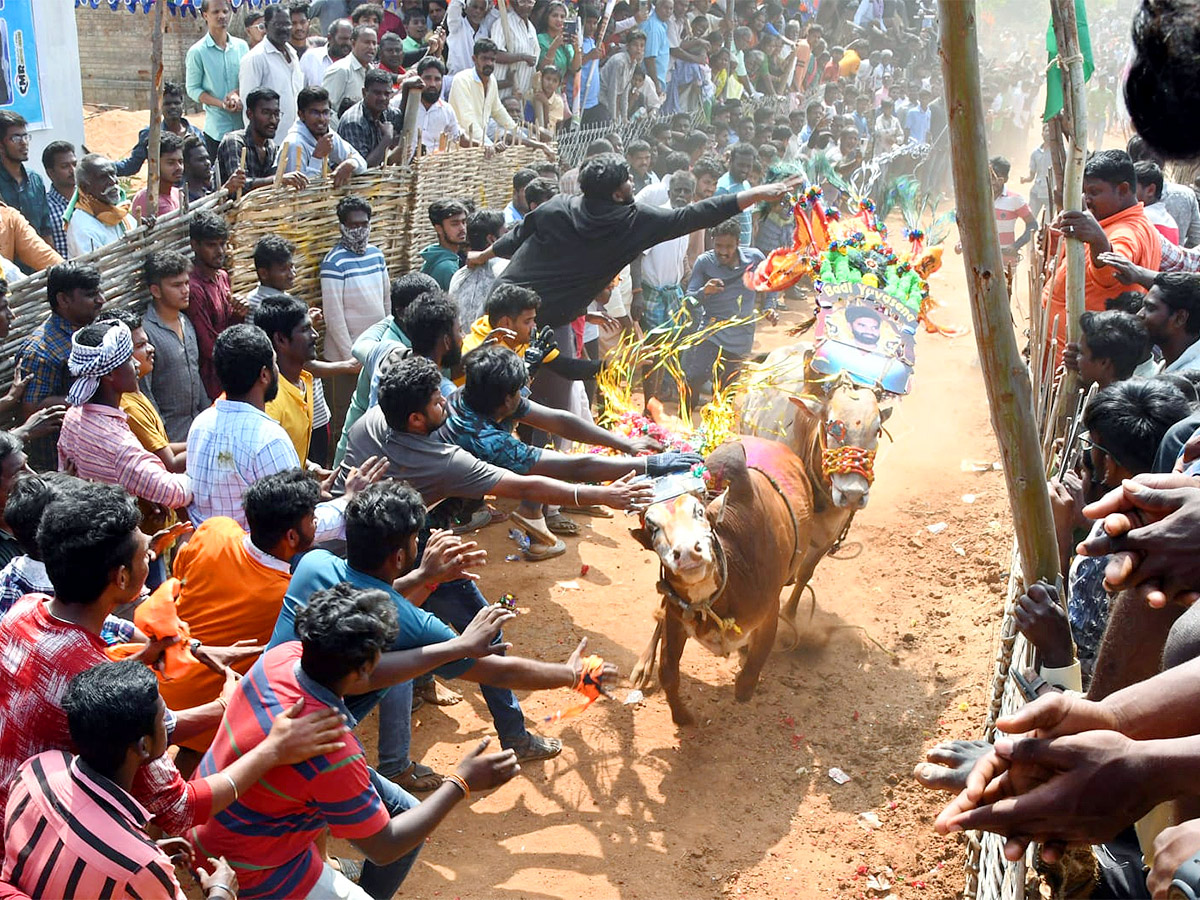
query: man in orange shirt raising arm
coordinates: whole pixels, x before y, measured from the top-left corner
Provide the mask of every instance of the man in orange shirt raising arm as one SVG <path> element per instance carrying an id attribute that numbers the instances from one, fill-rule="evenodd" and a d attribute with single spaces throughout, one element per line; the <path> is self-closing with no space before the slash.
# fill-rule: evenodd
<path id="1" fill-rule="evenodd" d="M 1136 176 L 1131 158 L 1124 150 L 1106 150 L 1093 153 L 1085 166 L 1083 186 L 1086 211 L 1063 211 L 1053 225 L 1067 237 L 1083 241 L 1087 246 L 1085 282 L 1085 304 L 1088 311 L 1104 311 L 1106 299 L 1114 298 L 1129 288 L 1118 279 L 1117 270 L 1098 260 L 1101 253 L 1115 252 L 1143 267 L 1158 270 L 1161 257 L 1161 247 L 1157 232 L 1144 214 L 1144 207 L 1136 198 Z M 1058 335 L 1061 347 L 1066 337 L 1066 279 L 1065 246 L 1064 242 L 1060 247 L 1057 267 L 1043 294 L 1043 303 L 1047 308 L 1047 322 L 1052 323 L 1058 317 Z"/>

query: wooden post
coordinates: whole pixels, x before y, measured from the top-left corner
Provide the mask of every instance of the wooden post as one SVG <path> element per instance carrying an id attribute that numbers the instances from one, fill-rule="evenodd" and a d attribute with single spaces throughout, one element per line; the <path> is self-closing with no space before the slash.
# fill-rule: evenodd
<path id="1" fill-rule="evenodd" d="M 407 92 L 403 102 L 404 117 L 402 123 L 401 141 L 402 151 L 400 159 L 400 165 L 408 165 L 412 160 L 417 148 L 418 134 L 417 123 L 422 85 L 418 84 L 412 84 L 407 87 Z"/>
<path id="2" fill-rule="evenodd" d="M 154 10 L 152 20 L 150 72 L 151 76 L 150 95 L 150 122 L 147 143 L 148 158 L 146 215 L 156 216 L 159 194 L 160 147 L 162 119 L 163 47 L 163 10 L 167 0 L 154 0 Z"/>
<path id="3" fill-rule="evenodd" d="M 1061 119 L 1067 147 L 1063 179 L 1062 206 L 1063 211 L 1078 211 L 1083 208 L 1082 185 L 1086 154 L 1087 124 L 1083 60 L 1080 48 L 1074 0 L 1051 0 L 1051 10 L 1058 55 L 1056 62 L 1061 71 L 1064 103 L 1064 113 Z M 1072 235 L 1065 235 L 1065 260 L 1059 262 L 1066 267 L 1066 310 L 1065 333 L 1067 342 L 1079 342 L 1080 317 L 1085 309 L 1086 255 L 1090 249 Z M 1072 413 L 1080 387 L 1077 373 L 1066 368 L 1050 421 L 1047 439 L 1065 432 L 1066 418 Z M 1064 456 L 1071 451 L 1064 447 Z"/>
<path id="4" fill-rule="evenodd" d="M 991 419 L 1002 459 L 1025 585 L 1043 578 L 1054 584 L 1060 575 L 1058 551 L 1033 404 L 1029 371 L 1021 355 L 1014 332 L 994 216 L 981 89 L 974 0 L 939 0 L 941 35 L 940 53 L 944 75 L 957 213 L 972 310 L 972 317 L 990 408 Z"/>

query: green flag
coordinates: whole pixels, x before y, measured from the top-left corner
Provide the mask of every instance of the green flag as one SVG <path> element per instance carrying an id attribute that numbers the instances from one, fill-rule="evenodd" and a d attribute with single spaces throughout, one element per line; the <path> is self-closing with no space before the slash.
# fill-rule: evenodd
<path id="1" fill-rule="evenodd" d="M 1087 19 L 1085 0 L 1075 0 L 1075 8 L 1079 43 L 1084 62 L 1084 81 L 1089 80 L 1093 73 L 1094 66 Z M 1046 102 L 1043 120 L 1049 120 L 1060 112 L 1064 105 L 1062 75 L 1060 68 L 1056 65 L 1048 69 L 1046 85 Z M 1058 52 L 1052 21 L 1047 32 L 1047 48 L 1049 60 L 1054 60 Z"/>

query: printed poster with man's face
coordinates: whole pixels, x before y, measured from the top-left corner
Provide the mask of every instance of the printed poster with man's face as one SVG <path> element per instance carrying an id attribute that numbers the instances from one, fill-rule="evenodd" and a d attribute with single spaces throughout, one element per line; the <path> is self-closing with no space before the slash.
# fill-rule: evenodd
<path id="1" fill-rule="evenodd" d="M 833 376 L 843 371 L 860 385 L 880 388 L 890 393 L 905 394 L 909 391 L 915 360 L 914 318 L 908 310 L 878 289 L 859 284 L 832 286 L 823 294 L 815 332 L 813 368 L 821 374 Z"/>
<path id="2" fill-rule="evenodd" d="M 17 113 L 25 118 L 30 129 L 46 127 L 42 101 L 34 23 L 34 0 L 0 0 L 0 109 Z"/>

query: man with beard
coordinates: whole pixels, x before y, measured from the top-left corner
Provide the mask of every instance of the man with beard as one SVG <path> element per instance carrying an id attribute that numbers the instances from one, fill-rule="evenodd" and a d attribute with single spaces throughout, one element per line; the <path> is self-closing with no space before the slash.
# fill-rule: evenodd
<path id="1" fill-rule="evenodd" d="M 1188 273 L 1160 273 L 1156 277 L 1138 314 L 1145 325 L 1151 342 L 1159 348 L 1163 356 L 1162 373 L 1182 373 L 1200 368 L 1200 275 Z"/>
<path id="2" fill-rule="evenodd" d="M 353 175 L 366 172 L 367 164 L 358 151 L 330 128 L 332 113 L 328 92 L 323 87 L 307 87 L 300 91 L 297 101 L 298 117 L 289 130 L 279 150 L 278 162 L 285 172 L 300 171 L 310 178 L 320 177 L 326 166 L 332 176 L 333 187 L 343 187 Z"/>
<path id="3" fill-rule="evenodd" d="M 573 359 L 576 355 L 571 323 L 586 311 L 588 304 L 605 290 L 618 272 L 650 246 L 714 225 L 759 202 L 776 203 L 799 183 L 799 179 L 723 194 L 676 209 L 662 209 L 635 203 L 628 163 L 617 154 L 602 153 L 586 161 L 580 169 L 579 182 L 583 196 L 560 195 L 537 207 L 487 250 L 468 254 L 469 265 L 481 265 L 496 256 L 512 260 L 497 281 L 530 287 L 542 300 L 538 321 L 553 328 L 561 352 Z M 572 384 L 543 369 L 535 382 L 535 399 L 547 406 L 566 410 Z"/>
<path id="4" fill-rule="evenodd" d="M 214 183 L 214 170 L 211 157 L 206 144 L 193 136 L 184 139 L 183 150 L 183 182 L 186 187 L 189 202 L 196 202 L 215 190 Z M 221 186 L 233 196 L 245 185 L 245 172 L 238 168 Z"/>
<path id="5" fill-rule="evenodd" d="M 462 134 L 454 109 L 442 97 L 443 82 L 446 72 L 446 65 L 437 57 L 427 56 L 418 63 L 416 73 L 422 84 L 420 103 L 417 112 L 417 128 L 420 148 L 427 154 L 439 152 L 444 135 L 447 145 L 456 140 L 463 146 L 470 144 Z M 407 101 L 408 91 L 402 86 L 392 103 L 393 107 L 403 111 L 403 104 Z M 415 157 L 419 147 L 414 146 L 412 152 Z"/>
<path id="6" fill-rule="evenodd" d="M 76 174 L 77 192 L 74 208 L 69 208 L 65 217 L 68 253 L 70 257 L 76 257 L 113 243 L 138 226 L 131 214 L 118 180 L 115 163 L 99 154 L 86 154 L 78 164 Z"/>
<path id="7" fill-rule="evenodd" d="M 348 18 L 340 18 L 333 21 L 327 31 L 327 42 L 324 48 L 310 50 L 301 60 L 301 68 L 304 76 L 305 86 L 314 87 L 322 85 L 325 72 L 333 63 L 350 55 L 353 41 L 353 25 Z"/>
<path id="8" fill-rule="evenodd" d="M 857 306 L 847 307 L 845 314 L 855 342 L 864 349 L 873 349 L 877 347 L 880 339 L 880 318 L 875 311 L 865 307 Z"/>
<path id="9" fill-rule="evenodd" d="M 217 153 L 219 180 L 226 182 L 240 169 L 245 173 L 244 192 L 274 183 L 277 166 L 277 148 L 274 140 L 280 120 L 280 99 L 278 93 L 268 87 L 252 91 L 244 100 L 248 127 L 228 132 L 222 140 Z M 307 187 L 308 179 L 302 171 L 286 173 L 282 178 L 282 183 L 298 190 Z"/>
<path id="10" fill-rule="evenodd" d="M 286 294 L 264 299 L 256 314 L 255 324 L 267 333 L 274 347 L 281 378 L 279 394 L 265 405 L 266 414 L 278 422 L 288 434 L 301 461 L 307 462 L 314 421 L 314 380 L 312 374 L 304 370 L 305 365 L 317 357 L 317 332 L 313 326 L 311 314 L 305 304 L 291 296 Z"/>
<path id="11" fill-rule="evenodd" d="M 259 327 L 242 324 L 233 326 L 220 334 L 213 350 L 213 361 L 225 396 L 196 417 L 189 432 L 187 444 L 187 472 L 193 488 L 193 501 L 187 513 L 197 528 L 210 517 L 227 516 L 248 527 L 242 498 L 249 487 L 267 476 L 300 466 L 300 460 L 285 429 L 265 413 L 265 407 L 279 392 L 279 374 L 271 341 Z M 316 505 L 315 543 L 341 537 L 344 532 L 344 507 L 353 494 L 382 475 L 383 468 L 372 458 L 346 475 L 346 494 L 340 499 Z"/>
<path id="12" fill-rule="evenodd" d="M 451 86 L 449 102 L 464 133 L 474 144 L 491 143 L 486 137 L 488 121 L 494 120 L 500 128 L 511 132 L 516 131 L 518 126 L 501 102 L 494 73 L 497 53 L 497 45 L 489 38 L 480 38 L 474 42 L 473 53 L 474 68 L 457 74 Z"/>
<path id="13" fill-rule="evenodd" d="M 239 71 L 239 96 L 246 97 L 254 89 L 270 87 L 279 94 L 281 111 L 280 126 L 286 133 L 297 119 L 297 96 L 304 87 L 305 82 L 297 54 L 290 44 L 291 22 L 288 10 L 283 4 L 275 3 L 264 7 L 264 18 L 267 31 L 266 38 L 242 58 Z"/>

